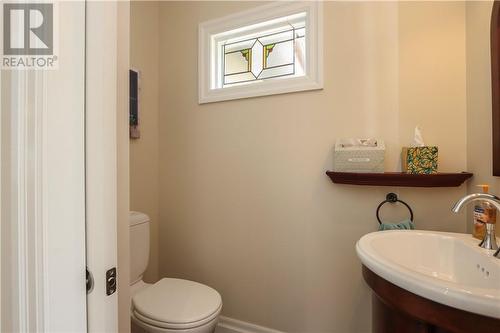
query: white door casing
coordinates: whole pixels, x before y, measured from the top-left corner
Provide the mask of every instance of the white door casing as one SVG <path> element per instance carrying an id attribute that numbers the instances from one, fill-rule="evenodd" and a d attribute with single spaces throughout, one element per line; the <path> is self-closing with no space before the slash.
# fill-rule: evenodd
<path id="1" fill-rule="evenodd" d="M 18 70 L 2 73 L 2 153 L 1 224 L 2 310 L 1 331 L 62 332 L 86 332 L 85 247 L 85 184 L 84 155 L 85 9 L 85 2 L 59 2 L 59 68 L 55 70 Z"/>

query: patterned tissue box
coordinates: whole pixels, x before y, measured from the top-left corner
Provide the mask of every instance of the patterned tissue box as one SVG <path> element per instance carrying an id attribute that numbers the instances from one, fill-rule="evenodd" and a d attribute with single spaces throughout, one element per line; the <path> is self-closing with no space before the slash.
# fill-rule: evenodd
<path id="1" fill-rule="evenodd" d="M 438 165 L 438 146 L 424 146 L 422 147 L 403 147 L 402 154 L 402 162 L 403 172 L 414 174 L 430 174 L 437 173 Z"/>

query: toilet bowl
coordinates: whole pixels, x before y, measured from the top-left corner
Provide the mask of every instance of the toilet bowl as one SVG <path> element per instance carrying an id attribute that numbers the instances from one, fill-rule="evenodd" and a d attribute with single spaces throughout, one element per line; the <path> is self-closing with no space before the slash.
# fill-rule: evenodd
<path id="1" fill-rule="evenodd" d="M 202 284 L 191 281 L 179 279 L 165 278 L 152 285 L 143 284 L 143 288 L 133 291 L 132 298 L 131 318 L 134 324 L 140 327 L 147 332 L 159 332 L 212 333 L 215 329 L 222 306 L 221 298 L 218 292 L 211 288 Z"/>
<path id="2" fill-rule="evenodd" d="M 200 283 L 187 280 L 171 278 L 164 278 L 153 284 L 144 283 L 141 276 L 145 270 L 149 256 L 149 216 L 136 212 L 130 212 L 131 272 L 132 281 L 131 288 L 131 309 L 132 333 L 144 332 L 153 333 L 213 333 L 217 324 L 218 318 L 222 308 L 222 300 L 220 294 L 214 289 Z"/>

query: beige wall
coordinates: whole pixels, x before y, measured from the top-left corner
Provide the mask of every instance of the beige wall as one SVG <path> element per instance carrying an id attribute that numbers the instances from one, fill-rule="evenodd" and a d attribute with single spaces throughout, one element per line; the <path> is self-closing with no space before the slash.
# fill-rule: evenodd
<path id="1" fill-rule="evenodd" d="M 149 266 L 144 279 L 149 282 L 158 280 L 158 238 L 159 212 L 158 207 L 159 201 L 158 188 L 159 180 L 159 125 L 158 121 L 159 103 L 158 95 L 159 87 L 158 81 L 159 59 L 159 7 L 158 2 L 150 1 L 137 2 L 132 1 L 131 8 L 130 63 L 132 68 L 140 71 L 139 116 L 141 139 L 130 140 L 130 209 L 148 214 L 151 219 L 151 246 Z"/>
<path id="2" fill-rule="evenodd" d="M 465 63 L 466 59 L 465 46 L 465 5 L 459 2 L 449 4 L 436 2 L 425 3 L 414 1 L 401 4 L 399 14 L 399 30 L 400 78 L 399 82 L 400 94 L 400 118 L 399 127 L 401 143 L 407 142 L 412 139 L 414 125 L 419 124 L 424 130 L 424 138 L 427 144 L 439 146 L 439 161 L 441 171 L 464 171 L 466 164 L 466 102 Z"/>
<path id="3" fill-rule="evenodd" d="M 466 150 L 467 140 L 466 97 L 465 2 L 433 2 L 412 1 L 399 3 L 399 118 L 400 146 L 409 143 L 413 137 L 413 129 L 416 124 L 422 126 L 425 142 L 439 147 L 439 170 L 445 172 L 454 172 L 467 170 L 467 159 Z M 426 221 L 420 221 L 421 228 L 449 231 L 466 231 L 465 212 L 456 217 L 450 211 L 452 204 L 466 192 L 466 185 L 458 189 L 449 188 L 431 189 L 408 189 L 407 197 L 412 199 L 420 212 L 419 217 Z"/>
<path id="4" fill-rule="evenodd" d="M 354 250 L 356 239 L 377 228 L 374 211 L 387 192 L 394 191 L 414 207 L 418 228 L 455 231 L 465 231 L 465 215 L 457 216 L 450 212 L 451 204 L 465 193 L 466 188 L 419 189 L 342 186 L 332 184 L 323 172 L 332 166 L 332 145 L 338 137 L 367 136 L 383 137 L 388 143 L 387 170 L 397 170 L 400 147 L 410 142 L 414 125 L 422 125 L 428 143 L 439 145 L 441 171 L 466 170 L 465 4 L 460 2 L 379 3 L 325 2 L 325 90 L 201 105 L 197 104 L 197 23 L 259 4 L 244 2 L 164 2 L 159 5 L 159 58 L 155 47 L 156 4 L 132 4 L 132 64 L 143 69 L 142 114 L 142 139 L 131 144 L 131 209 L 148 211 L 153 218 L 153 235 L 162 240 L 159 248 L 152 247 L 153 258 L 159 252 L 159 275 L 192 279 L 211 285 L 221 292 L 224 302 L 224 315 L 289 332 L 368 332 L 370 325 L 370 293 L 360 275 L 360 265 Z M 159 116 L 154 118 L 154 80 L 159 80 Z M 159 201 L 159 219 L 155 215 L 157 197 Z M 152 95 L 146 103 L 146 92 Z"/>
<path id="5" fill-rule="evenodd" d="M 491 192 L 498 195 L 500 188 L 500 178 L 492 176 L 492 159 L 491 92 L 490 44 L 489 35 L 492 1 L 467 2 L 466 8 L 467 36 L 467 131 L 468 143 L 467 147 L 468 169 L 475 174 L 473 180 L 468 186 L 469 192 L 477 192 L 480 190 L 474 185 L 486 183 L 491 184 Z"/>

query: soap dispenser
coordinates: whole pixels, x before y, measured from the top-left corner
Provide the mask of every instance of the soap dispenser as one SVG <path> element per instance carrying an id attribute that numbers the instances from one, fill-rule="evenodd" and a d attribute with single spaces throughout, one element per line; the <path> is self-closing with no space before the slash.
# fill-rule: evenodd
<path id="1" fill-rule="evenodd" d="M 483 240 L 486 233 L 487 223 L 496 224 L 496 208 L 488 202 L 483 201 L 479 201 L 474 207 L 473 222 L 473 237 L 478 239 Z M 489 189 L 489 185 L 485 184 L 481 185 L 476 185 L 482 188 L 483 193 L 488 193 Z"/>

